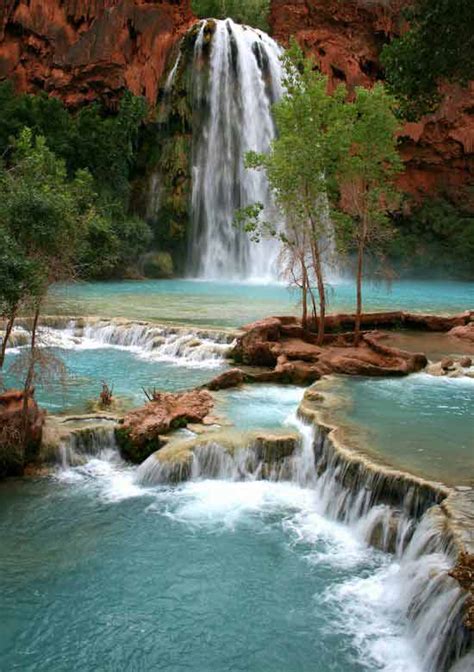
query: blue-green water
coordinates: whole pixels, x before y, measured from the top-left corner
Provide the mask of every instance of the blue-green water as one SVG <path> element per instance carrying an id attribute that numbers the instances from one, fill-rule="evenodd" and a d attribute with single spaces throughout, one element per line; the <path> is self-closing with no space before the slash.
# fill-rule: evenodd
<path id="1" fill-rule="evenodd" d="M 263 285 L 185 280 L 99 282 L 60 286 L 52 292 L 47 311 L 51 313 L 82 315 L 120 316 L 135 319 L 228 327 L 240 326 L 268 315 L 292 314 L 298 310 L 298 294 L 282 285 Z M 399 281 L 391 285 L 367 283 L 364 290 L 365 310 L 398 310 L 438 313 L 452 313 L 474 308 L 474 283 L 447 281 Z M 329 311 L 353 311 L 355 304 L 355 288 L 353 282 L 348 280 L 334 280 L 329 293 Z"/>
<path id="2" fill-rule="evenodd" d="M 132 469 L 97 458 L 84 467 L 59 473 L 57 479 L 33 481 L 16 481 L 0 484 L 0 593 L 3 597 L 0 624 L 1 669 L 10 672 L 140 672 L 159 671 L 228 672 L 356 672 L 379 669 L 395 672 L 419 672 L 423 667 L 391 597 L 396 567 L 389 558 L 362 545 L 350 530 L 320 516 L 314 492 L 285 483 L 202 481 L 171 488 L 144 490 L 132 484 Z"/>
<path id="3" fill-rule="evenodd" d="M 221 391 L 216 395 L 217 401 L 216 410 L 225 415 L 238 429 L 245 430 L 280 427 L 291 420 L 304 393 L 304 388 L 291 386 L 267 385 L 260 385 L 244 386 L 240 388 L 227 391 Z"/>
<path id="4" fill-rule="evenodd" d="M 363 447 L 368 445 L 396 466 L 408 469 L 428 478 L 454 484 L 474 484 L 474 379 L 466 377 L 453 379 L 420 373 L 401 379 L 335 378 L 326 388 L 341 397 L 345 402 L 334 412 L 337 418 L 359 435 L 359 442 Z"/>
<path id="5" fill-rule="evenodd" d="M 94 349 L 70 349 L 52 348 L 50 351 L 62 360 L 67 369 L 65 377 L 54 376 L 47 384 L 37 384 L 36 396 L 40 405 L 52 412 L 84 411 L 88 401 L 98 401 L 102 381 L 113 387 L 114 396 L 122 401 L 127 406 L 142 405 L 146 400 L 142 387 L 149 390 L 154 388 L 170 391 L 184 390 L 195 387 L 208 381 L 220 372 L 220 368 L 192 367 L 144 358 L 142 353 L 129 349 L 109 347 L 98 347 Z M 8 369 L 17 355 L 9 354 L 6 360 L 7 373 L 4 377 L 5 386 L 14 387 L 20 385 L 17 377 L 8 373 Z"/>

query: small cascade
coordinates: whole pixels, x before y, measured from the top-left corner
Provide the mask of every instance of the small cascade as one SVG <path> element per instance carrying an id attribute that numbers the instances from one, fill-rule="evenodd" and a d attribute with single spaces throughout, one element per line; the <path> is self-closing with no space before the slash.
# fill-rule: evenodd
<path id="1" fill-rule="evenodd" d="M 203 436 L 184 441 L 176 440 L 171 442 L 165 447 L 145 460 L 138 469 L 136 476 L 137 483 L 144 485 L 156 485 L 164 483 L 176 483 L 188 480 L 211 479 L 238 481 L 265 479 L 274 481 L 288 479 L 291 473 L 291 456 L 298 448 L 300 442 L 297 436 L 292 434 L 256 434 L 235 433 L 231 432 L 222 434 Z"/>
<path id="2" fill-rule="evenodd" d="M 74 430 L 64 439 L 61 442 L 59 446 L 59 462 L 64 470 L 83 465 L 93 458 L 97 458 L 108 460 L 118 455 L 118 449 L 115 438 L 115 427 L 92 426 Z"/>
<path id="3" fill-rule="evenodd" d="M 86 322 L 79 320 L 71 320 L 60 326 L 42 326 L 39 330 L 40 344 L 46 347 L 56 347 L 64 349 L 95 349 L 103 347 L 115 347 L 129 350 L 141 357 L 193 367 L 213 368 L 221 366 L 233 346 L 234 338 L 233 334 L 208 330 L 197 330 L 178 327 L 157 326 L 148 323 L 128 322 L 120 322 L 105 320 L 97 320 Z M 27 343 L 26 332 L 21 326 L 14 331 L 12 345 L 20 346 Z"/>

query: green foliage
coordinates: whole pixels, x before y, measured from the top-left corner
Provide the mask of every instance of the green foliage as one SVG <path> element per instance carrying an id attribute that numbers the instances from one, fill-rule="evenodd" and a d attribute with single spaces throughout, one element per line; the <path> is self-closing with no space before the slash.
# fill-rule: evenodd
<path id="1" fill-rule="evenodd" d="M 192 8 L 195 14 L 200 18 L 213 18 L 220 19 L 231 18 L 236 22 L 269 31 L 268 18 L 270 7 L 270 0 L 192 0 Z"/>
<path id="2" fill-rule="evenodd" d="M 409 119 L 416 119 L 422 114 L 432 111 L 439 101 L 438 88 L 439 81 L 446 80 L 465 84 L 474 77 L 474 3 L 470 0 L 416 0 L 415 5 L 407 15 L 410 27 L 406 33 L 385 47 L 382 53 L 382 62 L 386 70 L 387 79 L 391 89 L 400 100 L 404 116 Z"/>
<path id="3" fill-rule="evenodd" d="M 433 277 L 434 272 L 445 278 L 474 280 L 474 214 L 463 211 L 447 200 L 438 199 L 425 202 L 422 206 L 415 209 L 411 215 L 400 217 L 395 221 L 395 235 L 389 247 L 389 254 L 400 275 Z"/>
<path id="4" fill-rule="evenodd" d="M 15 142 L 24 127 L 30 128 L 34 137 L 41 136 L 52 154 L 62 159 L 65 175 L 72 179 L 76 175 L 75 190 L 82 190 L 82 207 L 88 209 L 87 237 L 83 243 L 79 271 L 85 277 L 108 277 L 124 271 L 147 248 L 151 235 L 147 224 L 128 215 L 130 179 L 135 166 L 139 130 L 146 113 L 146 101 L 127 93 L 123 95 L 117 115 L 107 114 L 96 104 L 83 108 L 75 114 L 68 112 L 59 100 L 45 95 L 15 95 L 11 83 L 5 82 L 0 85 L 0 154 L 5 158 L 7 165 L 12 162 Z M 30 208 L 32 212 L 37 205 L 31 200 Z"/>
<path id="5" fill-rule="evenodd" d="M 69 180 L 64 161 L 56 157 L 47 146 L 43 136 L 34 137 L 31 129 L 25 128 L 21 132 L 12 154 L 9 166 L 2 166 L 0 172 L 0 223 L 5 233 L 12 241 L 10 267 L 14 266 L 21 259 L 20 267 L 29 273 L 28 291 L 42 297 L 51 283 L 72 275 L 77 261 L 79 247 L 86 235 L 88 211 L 86 193 L 91 190 L 92 180 L 87 171 L 79 171 L 73 179 Z"/>
<path id="6" fill-rule="evenodd" d="M 404 169 L 397 147 L 396 137 L 399 124 L 395 114 L 396 102 L 386 91 L 382 84 L 376 84 L 372 89 L 356 88 L 354 101 L 345 103 L 352 115 L 346 131 L 350 139 L 350 151 L 343 155 L 338 173 L 338 183 L 342 193 L 341 202 L 342 211 L 339 216 L 349 215 L 348 231 L 351 245 L 364 248 L 370 244 L 370 251 L 381 250 L 380 245 L 386 242 L 391 233 L 389 212 L 398 205 L 398 194 L 394 184 L 394 178 Z"/>

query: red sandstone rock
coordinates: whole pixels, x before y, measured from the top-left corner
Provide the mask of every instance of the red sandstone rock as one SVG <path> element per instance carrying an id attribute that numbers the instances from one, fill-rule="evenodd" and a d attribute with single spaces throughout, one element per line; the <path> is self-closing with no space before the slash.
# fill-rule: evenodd
<path id="1" fill-rule="evenodd" d="M 321 376 L 333 373 L 371 376 L 404 375 L 423 369 L 427 363 L 426 355 L 407 352 L 381 344 L 377 334 L 364 334 L 362 341 L 358 347 L 353 346 L 353 334 L 345 333 L 327 337 L 324 346 L 320 347 L 314 344 L 314 335 L 302 331 L 303 338 L 299 339 L 294 336 L 296 332 L 295 326 L 301 326 L 297 318 L 284 318 L 272 317 L 252 324 L 245 327 L 245 332 L 238 340 L 234 353 L 235 357 L 246 364 L 256 366 L 274 366 L 273 371 L 253 374 L 252 379 L 259 382 L 290 382 L 300 384 L 306 384 L 318 380 Z M 332 325 L 337 327 L 340 323 L 336 315 Z M 401 314 L 393 314 L 397 324 Z M 344 316 L 344 324 L 351 316 Z M 287 337 L 288 330 L 291 336 Z"/>
<path id="2" fill-rule="evenodd" d="M 245 375 L 239 368 L 233 368 L 224 372 L 213 379 L 210 382 L 203 386 L 203 388 L 213 391 L 237 387 L 245 382 Z"/>
<path id="3" fill-rule="evenodd" d="M 18 90 L 29 92 L 45 91 L 61 98 L 68 105 L 75 106 L 98 99 L 108 100 L 113 107 L 121 91 L 128 89 L 136 94 L 145 96 L 153 105 L 156 101 L 159 81 L 163 73 L 170 50 L 194 20 L 189 0 L 3 0 L 0 9 L 0 78 L 11 77 Z"/>
<path id="4" fill-rule="evenodd" d="M 202 390 L 194 390 L 189 392 L 179 393 L 169 393 L 165 392 L 158 394 L 155 400 L 136 410 L 132 411 L 125 416 L 122 428 L 128 435 L 129 439 L 135 444 L 139 445 L 151 441 L 157 441 L 161 435 L 190 423 L 200 423 L 209 413 L 213 406 L 213 399 L 209 392 Z"/>
<path id="5" fill-rule="evenodd" d="M 470 323 L 463 326 L 457 326 L 451 329 L 448 333 L 448 335 L 460 339 L 466 340 L 474 343 L 474 322 L 470 322 Z"/>
<path id="6" fill-rule="evenodd" d="M 322 71 L 330 77 L 331 86 L 344 81 L 351 92 L 356 86 L 370 86 L 383 75 L 378 59 L 383 44 L 401 31 L 404 26 L 401 11 L 411 0 L 392 0 L 388 2 L 370 2 L 362 0 L 272 0 L 270 22 L 274 37 L 285 44 L 293 34 L 305 50 L 313 54 Z M 401 132 L 401 152 L 407 169 L 398 182 L 402 190 L 420 199 L 429 194 L 448 192 L 452 198 L 474 208 L 474 200 L 466 188 L 474 184 L 474 123 L 472 112 L 474 101 L 474 81 L 465 89 L 453 85 L 442 87 L 443 101 L 435 114 L 424 117 L 417 123 L 405 124 Z"/>
<path id="7" fill-rule="evenodd" d="M 27 409 L 28 417 L 28 441 L 25 449 L 22 442 L 23 430 L 23 414 L 24 392 L 15 390 L 10 390 L 0 394 L 0 477 L 12 475 L 22 475 L 27 464 L 36 457 L 41 444 L 45 413 L 38 406 L 31 394 L 28 399 Z"/>

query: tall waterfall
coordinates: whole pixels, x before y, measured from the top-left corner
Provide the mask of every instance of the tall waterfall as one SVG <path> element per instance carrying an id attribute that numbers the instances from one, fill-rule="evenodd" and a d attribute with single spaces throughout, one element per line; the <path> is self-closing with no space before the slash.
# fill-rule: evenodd
<path id="1" fill-rule="evenodd" d="M 224 21 L 203 21 L 194 46 L 193 82 L 192 86 L 193 110 L 203 110 L 200 127 L 193 129 L 191 226 L 188 254 L 187 269 L 189 275 L 202 278 L 251 279 L 271 279 L 276 277 L 275 264 L 279 249 L 278 241 L 272 239 L 262 240 L 259 244 L 253 243 L 245 232 L 237 229 L 233 224 L 236 209 L 258 201 L 271 211 L 271 200 L 266 176 L 258 171 L 249 171 L 244 166 L 244 154 L 250 150 L 266 152 L 275 134 L 271 106 L 282 94 L 281 80 L 280 47 L 263 32 L 239 25 L 228 19 Z M 202 66 L 209 59 L 208 69 Z"/>

